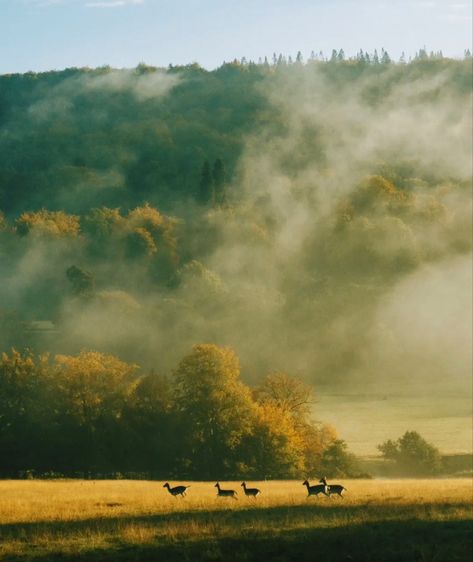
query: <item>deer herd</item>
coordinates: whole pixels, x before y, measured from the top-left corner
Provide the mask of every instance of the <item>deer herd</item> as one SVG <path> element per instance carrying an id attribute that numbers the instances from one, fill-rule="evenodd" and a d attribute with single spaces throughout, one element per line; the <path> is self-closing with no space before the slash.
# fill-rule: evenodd
<path id="1" fill-rule="evenodd" d="M 314 496 L 321 494 L 329 497 L 335 494 L 343 498 L 343 492 L 347 490 L 345 487 L 339 484 L 328 484 L 327 479 L 324 477 L 319 480 L 319 484 L 311 485 L 307 479 L 301 484 L 307 488 L 307 497 Z M 163 487 L 167 489 L 170 494 L 175 497 L 180 496 L 185 497 L 186 493 L 190 486 L 180 485 L 172 487 L 166 482 Z M 228 497 L 237 500 L 237 491 L 232 489 L 225 489 L 221 487 L 219 481 L 213 486 L 217 488 L 217 497 Z M 245 481 L 240 484 L 246 497 L 255 498 L 261 494 L 261 490 L 254 487 L 248 487 Z"/>

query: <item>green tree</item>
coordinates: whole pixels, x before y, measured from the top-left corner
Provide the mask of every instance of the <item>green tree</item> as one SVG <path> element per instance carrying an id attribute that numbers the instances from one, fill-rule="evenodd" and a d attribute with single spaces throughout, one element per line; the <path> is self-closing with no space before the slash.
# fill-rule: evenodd
<path id="1" fill-rule="evenodd" d="M 89 351 L 83 351 L 78 356 L 57 355 L 53 365 L 55 392 L 60 398 L 56 418 L 63 429 L 59 437 L 57 445 L 62 454 L 56 461 L 59 469 L 64 471 L 79 470 L 114 470 L 126 461 L 123 448 L 123 433 L 122 417 L 126 400 L 135 385 L 137 366 L 126 363 L 111 355 Z"/>
<path id="2" fill-rule="evenodd" d="M 21 353 L 13 349 L 10 354 L 3 353 L 0 358 L 0 473 L 10 476 L 17 476 L 19 470 L 47 468 L 53 457 L 52 437 L 53 423 L 52 415 L 55 403 L 50 393 L 50 384 L 51 380 L 47 355 L 43 355 L 36 358 L 28 353 Z"/>
<path id="3" fill-rule="evenodd" d="M 95 288 L 95 280 L 93 274 L 74 265 L 71 265 L 66 271 L 66 276 L 72 286 L 72 291 L 76 296 L 89 297 L 93 295 Z"/>
<path id="4" fill-rule="evenodd" d="M 356 477 L 360 475 L 361 471 L 356 456 L 349 452 L 345 441 L 339 439 L 332 442 L 324 451 L 320 460 L 319 471 L 320 474 L 329 478 L 336 477 Z"/>
<path id="5" fill-rule="evenodd" d="M 428 442 L 416 431 L 406 431 L 405 434 L 396 441 L 390 440 L 378 445 L 378 449 L 382 454 L 385 459 L 394 463 L 397 470 L 402 474 L 418 476 L 431 476 L 439 473 L 441 466 L 441 457 L 440 453 L 436 447 Z"/>
<path id="6" fill-rule="evenodd" d="M 176 416 L 177 410 L 173 401 L 171 385 L 167 378 L 154 372 L 150 372 L 140 378 L 127 398 L 123 412 L 124 446 L 127 451 L 133 453 L 128 455 L 127 468 L 134 471 L 149 472 L 158 477 L 167 478 L 175 472 L 178 447 Z"/>
<path id="7" fill-rule="evenodd" d="M 214 200 L 214 185 L 210 163 L 206 159 L 201 170 L 199 189 L 197 199 L 200 204 L 205 205 L 211 204 Z"/>
<path id="8" fill-rule="evenodd" d="M 241 382 L 239 361 L 233 349 L 210 344 L 194 345 L 192 352 L 181 361 L 175 372 L 176 388 L 175 400 L 180 413 L 183 468 L 187 468 L 189 474 L 201 478 L 220 478 L 241 473 L 239 468 L 244 458 L 242 447 L 245 438 L 251 433 L 254 415 L 254 405 L 249 388 Z"/>
<path id="9" fill-rule="evenodd" d="M 216 205 L 221 205 L 225 203 L 226 199 L 226 177 L 225 168 L 222 160 L 219 158 L 215 160 L 212 172 L 212 177 L 214 188 L 214 195 Z"/>

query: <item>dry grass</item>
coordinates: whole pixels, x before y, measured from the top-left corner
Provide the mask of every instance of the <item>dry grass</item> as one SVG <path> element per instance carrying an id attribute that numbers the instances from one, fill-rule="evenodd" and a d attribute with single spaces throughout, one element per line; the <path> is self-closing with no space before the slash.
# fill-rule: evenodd
<path id="1" fill-rule="evenodd" d="M 239 482 L 226 482 L 223 486 L 238 489 L 239 501 L 216 497 L 214 483 L 192 482 L 186 498 L 173 498 L 159 482 L 135 481 L 0 481 L 0 560 L 53 560 L 56 555 L 72 561 L 81 554 L 81 560 L 186 560 L 218 560 L 228 543 L 243 549 L 247 560 L 264 544 L 264 552 L 278 545 L 277 552 L 283 552 L 281 545 L 291 545 L 290 549 L 302 548 L 298 555 L 315 540 L 320 547 L 321 541 L 334 539 L 321 560 L 337 560 L 337 543 L 353 549 L 347 560 L 355 560 L 358 555 L 354 543 L 361 532 L 366 537 L 360 544 L 362 560 L 371 560 L 366 544 L 371 545 L 375 557 L 377 540 L 383 541 L 385 532 L 401 536 L 421 523 L 432 536 L 427 540 L 422 532 L 417 545 L 413 544 L 421 560 L 429 560 L 426 553 L 437 552 L 435 536 L 447 529 L 458 550 L 465 541 L 465 521 L 471 527 L 472 479 L 451 480 L 373 480 L 341 481 L 348 489 L 345 499 L 320 497 L 307 499 L 305 490 L 300 481 L 280 481 L 251 483 L 261 488 L 263 493 L 257 500 L 245 498 Z M 449 548 L 450 561 L 463 559 Z M 390 550 L 384 559 L 395 560 L 394 551 Z"/>

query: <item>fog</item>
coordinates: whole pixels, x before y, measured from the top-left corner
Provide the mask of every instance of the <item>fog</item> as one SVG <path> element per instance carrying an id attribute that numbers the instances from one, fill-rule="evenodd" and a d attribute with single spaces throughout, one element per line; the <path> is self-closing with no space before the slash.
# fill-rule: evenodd
<path id="1" fill-rule="evenodd" d="M 156 247 L 137 259 L 123 251 L 123 238 L 111 236 L 102 257 L 91 256 L 84 236 L 64 241 L 33 234 L 4 243 L 2 254 L 0 300 L 3 310 L 20 310 L 28 320 L 53 319 L 58 331 L 53 338 L 29 342 L 36 351 L 75 352 L 85 347 L 107 351 L 162 372 L 170 372 L 194 342 L 213 342 L 234 347 L 242 362 L 244 379 L 255 384 L 267 372 L 283 369 L 323 388 L 342 390 L 396 388 L 409 392 L 471 391 L 471 153 L 471 93 L 447 66 L 434 73 L 400 72 L 398 67 L 350 78 L 349 68 L 337 70 L 325 63 L 305 67 L 294 65 L 268 75 L 257 87 L 268 103 L 270 118 L 245 138 L 243 153 L 229 185 L 229 205 L 206 210 L 187 200 L 176 206 L 176 219 L 170 222 Z M 104 76 L 70 78 L 28 109 L 31 120 L 65 119 L 77 94 L 86 91 L 131 93 L 139 105 L 154 97 L 173 96 L 172 89 L 185 78 L 163 73 L 139 76 L 118 70 Z M 148 273 L 160 269 L 152 260 L 164 250 L 170 253 L 173 239 L 181 256 L 175 285 L 155 285 Z M 85 299 L 72 295 L 64 272 L 72 263 L 92 272 L 96 280 L 93 297 Z M 120 163 L 102 174 L 116 187 L 125 185 Z M 149 223 L 135 221 L 123 210 L 123 232 L 129 234 Z M 68 204 L 87 190 L 84 183 L 76 183 L 67 194 Z"/>

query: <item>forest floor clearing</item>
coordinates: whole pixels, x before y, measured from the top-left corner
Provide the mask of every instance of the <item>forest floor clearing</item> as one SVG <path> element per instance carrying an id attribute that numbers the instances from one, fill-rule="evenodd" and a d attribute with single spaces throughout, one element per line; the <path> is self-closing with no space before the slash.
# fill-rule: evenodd
<path id="1" fill-rule="evenodd" d="M 110 481 L 63 480 L 0 481 L 0 560 L 11 562 L 29 561 L 42 562 L 71 561 L 91 562 L 214 561 L 357 561 L 361 562 L 420 561 L 450 562 L 470 561 L 473 548 L 472 479 L 404 480 L 336 480 L 347 488 L 345 498 L 320 496 L 308 498 L 301 481 L 272 481 L 247 483 L 261 489 L 262 493 L 257 499 L 246 498 L 239 482 L 221 482 L 222 488 L 238 490 L 238 500 L 216 497 L 215 482 L 181 482 L 191 485 L 186 497 L 172 497 L 163 486 L 163 482 L 118 480 Z"/>

